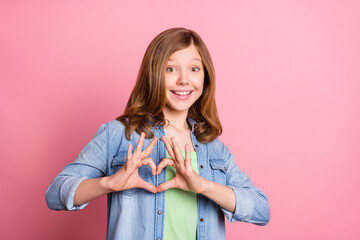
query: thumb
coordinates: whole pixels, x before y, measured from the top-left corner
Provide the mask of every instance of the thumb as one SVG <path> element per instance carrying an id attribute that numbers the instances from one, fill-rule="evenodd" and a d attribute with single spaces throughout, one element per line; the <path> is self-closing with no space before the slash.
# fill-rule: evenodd
<path id="1" fill-rule="evenodd" d="M 175 177 L 170 180 L 159 185 L 158 184 L 157 191 L 160 192 L 173 188 L 176 188 L 175 183 Z"/>
<path id="2" fill-rule="evenodd" d="M 147 182 L 142 179 L 139 182 L 139 188 L 142 188 L 149 191 L 153 193 L 156 193 L 157 192 L 157 188 L 153 185 Z"/>

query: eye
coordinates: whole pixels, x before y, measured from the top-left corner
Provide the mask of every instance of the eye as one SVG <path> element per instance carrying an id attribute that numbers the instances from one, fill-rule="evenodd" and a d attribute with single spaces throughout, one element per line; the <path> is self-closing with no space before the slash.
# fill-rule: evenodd
<path id="1" fill-rule="evenodd" d="M 168 72 L 174 72 L 177 70 L 173 67 L 167 67 L 166 70 Z"/>
<path id="2" fill-rule="evenodd" d="M 196 72 L 200 71 L 200 68 L 198 67 L 193 67 L 191 70 L 191 71 Z"/>

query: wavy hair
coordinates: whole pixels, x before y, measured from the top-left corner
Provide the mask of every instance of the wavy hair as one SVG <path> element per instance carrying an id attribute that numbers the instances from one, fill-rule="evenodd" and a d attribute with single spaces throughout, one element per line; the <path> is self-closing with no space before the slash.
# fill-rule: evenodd
<path id="1" fill-rule="evenodd" d="M 137 79 L 126 106 L 123 114 L 116 118 L 124 124 L 126 129 L 126 136 L 129 140 L 131 135 L 135 130 L 139 134 L 144 131 L 147 138 L 153 138 L 152 128 L 156 126 L 165 126 L 167 121 L 164 117 L 162 110 L 166 103 L 166 97 L 164 79 L 165 70 L 169 57 L 176 51 L 184 49 L 193 44 L 197 49 L 200 55 L 204 68 L 204 88 L 202 94 L 199 98 L 190 108 L 188 112 L 188 116 L 197 122 L 194 126 L 194 134 L 199 142 L 205 143 L 210 142 L 217 138 L 222 132 L 222 127 L 219 119 L 215 101 L 215 73 L 213 63 L 209 52 L 205 44 L 199 35 L 192 30 L 183 28 L 172 28 L 162 32 L 152 40 L 144 55 L 138 74 Z"/>

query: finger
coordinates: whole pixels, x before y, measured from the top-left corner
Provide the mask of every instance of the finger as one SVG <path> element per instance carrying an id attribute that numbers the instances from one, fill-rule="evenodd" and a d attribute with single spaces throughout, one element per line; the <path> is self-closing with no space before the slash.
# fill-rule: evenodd
<path id="1" fill-rule="evenodd" d="M 192 166 L 190 152 L 188 144 L 185 144 L 185 168 L 188 170 L 192 170 Z"/>
<path id="2" fill-rule="evenodd" d="M 127 156 L 127 161 L 128 161 L 132 159 L 132 145 L 130 144 L 128 145 Z"/>
<path id="3" fill-rule="evenodd" d="M 138 143 L 136 147 L 135 152 L 140 153 L 142 152 L 143 144 L 145 138 L 145 134 L 146 133 L 142 132 L 141 133 Z"/>
<path id="4" fill-rule="evenodd" d="M 151 168 L 153 176 L 154 175 L 156 174 L 156 166 L 152 159 L 150 158 L 145 158 L 147 159 L 143 159 L 141 162 L 142 165 L 147 165 Z"/>
<path id="5" fill-rule="evenodd" d="M 176 161 L 182 163 L 183 165 L 184 160 L 178 145 L 174 137 L 171 137 L 171 140 L 173 147 L 175 155 Z"/>
<path id="6" fill-rule="evenodd" d="M 157 192 L 157 188 L 153 185 L 147 182 L 142 179 L 141 179 L 139 183 L 139 187 L 147 190 L 153 193 L 156 193 Z"/>
<path id="7" fill-rule="evenodd" d="M 157 167 L 156 174 L 160 174 L 163 168 L 167 166 L 167 165 L 172 166 L 174 165 L 174 160 L 166 158 L 164 158 L 159 164 Z"/>
<path id="8" fill-rule="evenodd" d="M 157 139 L 157 137 L 155 136 L 146 148 L 142 153 L 142 158 L 144 158 L 148 156 L 149 156 L 149 155 L 153 149 L 156 143 Z"/>
<path id="9" fill-rule="evenodd" d="M 159 185 L 158 184 L 157 191 L 157 192 L 161 192 L 169 189 L 177 187 L 175 185 L 175 178 L 172 178 L 172 179 Z"/>
<path id="10" fill-rule="evenodd" d="M 166 138 L 164 135 L 160 138 L 162 139 L 169 154 L 171 158 L 175 159 L 175 155 L 173 151 L 173 148 L 170 143 Z"/>

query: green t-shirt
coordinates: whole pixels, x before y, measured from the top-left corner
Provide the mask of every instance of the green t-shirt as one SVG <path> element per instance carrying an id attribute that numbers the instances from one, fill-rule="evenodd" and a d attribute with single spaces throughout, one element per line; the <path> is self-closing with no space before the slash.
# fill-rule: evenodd
<path id="1" fill-rule="evenodd" d="M 164 240 L 187 240 L 196 239 L 197 223 L 197 194 L 193 192 L 185 191 L 177 188 L 173 188 L 165 191 L 164 236 Z M 198 174 L 198 161 L 196 152 L 190 152 L 191 161 L 193 170 Z M 166 181 L 171 180 L 176 174 L 176 169 L 171 166 L 166 166 Z M 185 159 L 185 153 L 183 150 L 182 153 Z M 167 151 L 167 158 L 171 158 L 168 153 Z"/>

